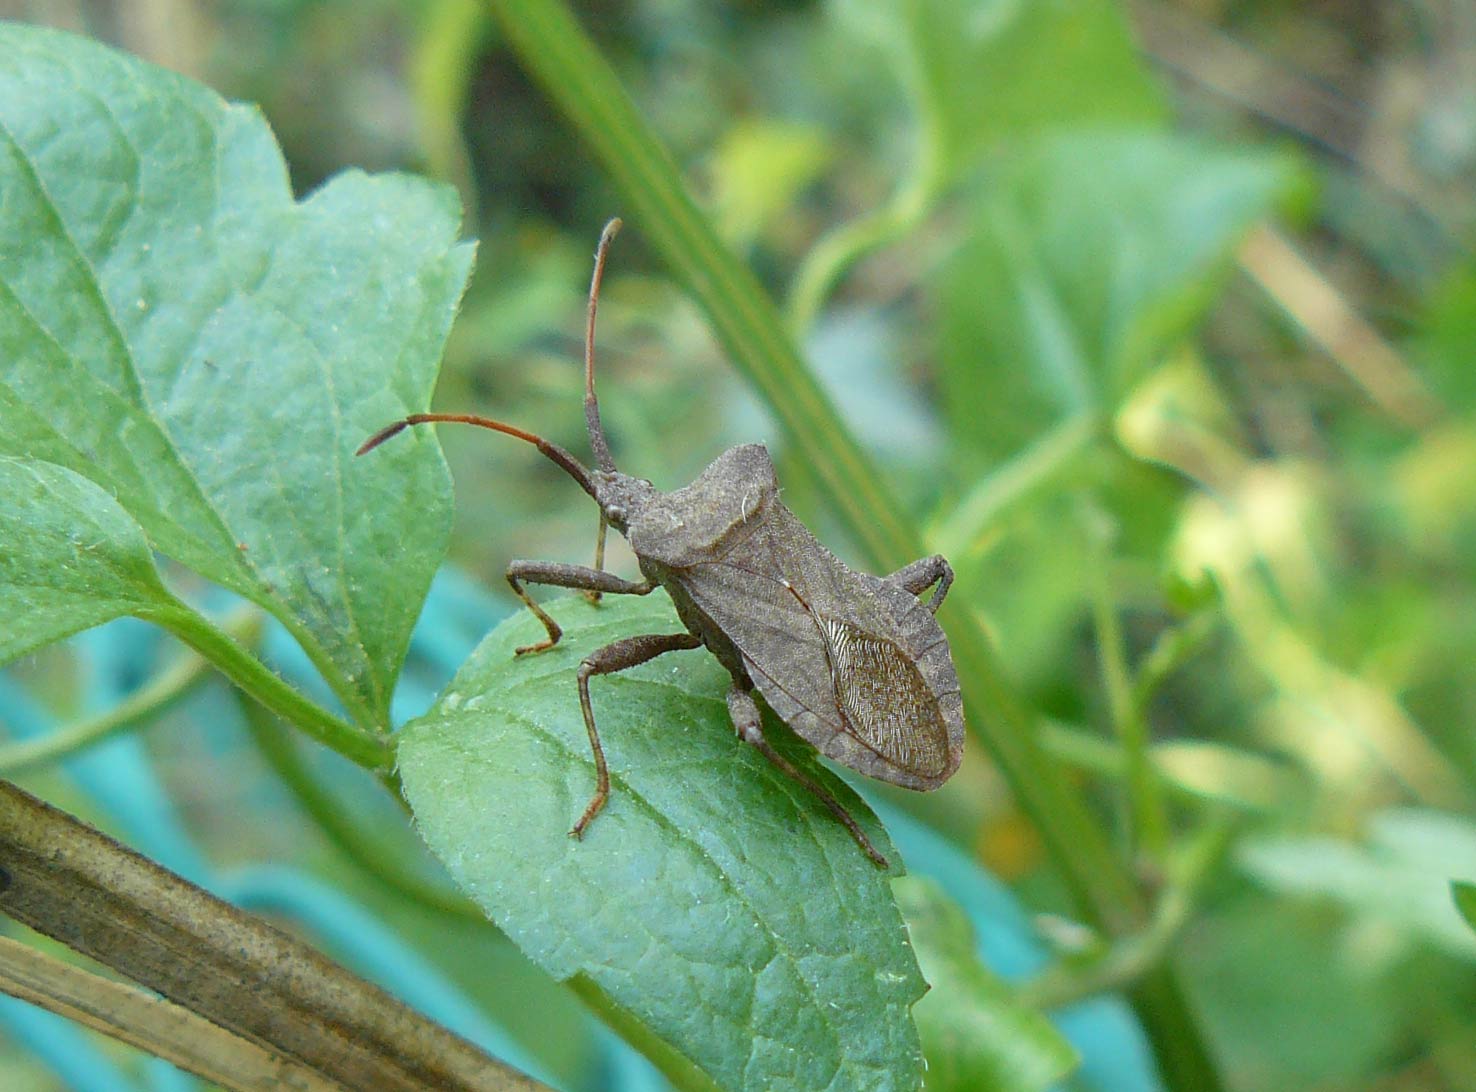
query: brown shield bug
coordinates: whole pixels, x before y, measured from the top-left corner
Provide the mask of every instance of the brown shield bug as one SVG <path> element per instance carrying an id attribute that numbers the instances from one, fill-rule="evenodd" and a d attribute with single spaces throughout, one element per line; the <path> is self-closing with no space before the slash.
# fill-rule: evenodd
<path id="1" fill-rule="evenodd" d="M 589 296 L 585 345 L 585 417 L 597 469 L 591 470 L 558 445 L 504 422 L 472 415 L 413 414 L 370 436 L 357 453 L 362 455 L 411 425 L 443 421 L 477 425 L 526 440 L 565 471 L 598 503 L 601 514 L 594 567 L 515 559 L 505 571 L 510 586 L 548 631 L 546 640 L 516 650 L 519 655 L 540 652 L 559 642 L 561 629 L 526 592 L 525 582 L 579 589 L 595 600 L 602 593 L 644 595 L 661 586 L 667 591 L 687 632 L 632 636 L 615 641 L 582 660 L 577 673 L 580 702 L 597 769 L 595 793 L 569 833 L 580 837 L 610 796 L 608 772 L 590 701 L 589 677 L 621 671 L 670 651 L 707 647 L 733 676 L 727 702 L 737 735 L 817 796 L 878 866 L 887 863 L 835 796 L 773 749 L 762 733 L 756 689 L 784 722 L 831 760 L 869 776 L 917 790 L 935 789 L 955 773 L 965 741 L 961 695 L 946 636 L 933 616 L 953 581 L 952 569 L 941 555 L 924 558 L 882 578 L 852 570 L 826 549 L 782 503 L 768 450 L 756 443 L 723 452 L 690 486 L 668 493 L 616 469 L 604 434 L 594 388 L 593 341 L 598 296 L 609 245 L 621 222 L 612 219 L 600 238 Z M 644 579 L 630 582 L 602 570 L 606 526 L 626 535 Z M 925 603 L 920 595 L 937 585 Z"/>

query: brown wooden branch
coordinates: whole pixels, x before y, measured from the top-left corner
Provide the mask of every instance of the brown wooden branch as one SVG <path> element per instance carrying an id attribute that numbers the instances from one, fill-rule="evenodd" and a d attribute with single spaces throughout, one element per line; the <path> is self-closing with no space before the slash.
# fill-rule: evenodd
<path id="1" fill-rule="evenodd" d="M 9 783 L 0 780 L 0 910 L 241 1037 L 296 1062 L 346 1089 L 382 1092 L 527 1092 L 547 1087 L 506 1066 L 289 935 L 219 899 Z"/>
<path id="2" fill-rule="evenodd" d="M 285 1088 L 301 1092 L 343 1092 L 343 1086 L 296 1062 L 231 1033 L 187 1009 L 128 984 L 117 982 L 60 960 L 16 940 L 0 937 L 0 990 L 148 1052 L 234 1092 L 279 1092 Z"/>

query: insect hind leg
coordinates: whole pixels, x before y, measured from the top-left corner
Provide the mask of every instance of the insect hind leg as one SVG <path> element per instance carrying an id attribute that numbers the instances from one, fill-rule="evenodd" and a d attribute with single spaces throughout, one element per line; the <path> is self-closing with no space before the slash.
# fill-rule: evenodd
<path id="1" fill-rule="evenodd" d="M 581 708 L 596 766 L 596 789 L 581 816 L 569 833 L 572 837 L 581 838 L 586 827 L 604 806 L 609 796 L 609 774 L 603 750 L 595 724 L 589 692 L 589 679 L 595 675 L 614 673 L 640 664 L 668 652 L 701 647 L 701 639 L 688 632 L 674 634 L 649 634 L 620 639 L 593 652 L 582 661 L 576 674 Z"/>
<path id="2" fill-rule="evenodd" d="M 770 745 L 762 733 L 760 711 L 751 693 L 736 683 L 728 690 L 727 703 L 738 736 L 745 742 L 753 746 L 784 774 L 801 784 L 819 799 L 830 813 L 845 826 L 865 854 L 879 867 L 884 869 L 889 866 L 886 857 L 876 850 L 863 830 L 844 807 L 829 791 L 782 756 Z"/>
<path id="3" fill-rule="evenodd" d="M 921 597 L 922 593 L 935 584 L 937 588 L 926 604 L 929 610 L 935 613 L 943 601 L 954 579 L 953 569 L 942 555 L 933 555 L 913 562 L 883 578 L 888 582 L 899 585 L 915 596 Z"/>

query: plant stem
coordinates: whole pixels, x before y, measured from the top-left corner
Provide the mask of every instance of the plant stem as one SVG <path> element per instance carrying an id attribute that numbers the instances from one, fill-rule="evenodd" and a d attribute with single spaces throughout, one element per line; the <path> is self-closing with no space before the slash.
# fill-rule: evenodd
<path id="1" fill-rule="evenodd" d="M 223 901 L 9 783 L 0 780 L 0 860 L 4 860 L 6 885 L 0 889 L 0 911 L 202 1016 L 215 1025 L 309 1067 L 337 1087 L 409 1092 L 430 1088 L 452 1092 L 546 1092 L 546 1086 L 519 1073 L 274 926 Z"/>
<path id="2" fill-rule="evenodd" d="M 916 175 L 901 187 L 886 204 L 839 226 L 821 238 L 804 258 L 793 279 L 786 311 L 789 328 L 796 338 L 802 338 L 814 323 L 834 285 L 848 269 L 869 252 L 901 238 L 921 222 L 931 208 L 936 187 L 933 169 L 926 165 L 936 157 L 925 149 Z"/>
<path id="3" fill-rule="evenodd" d="M 274 723 L 266 710 L 254 702 L 243 700 L 240 705 L 249 730 L 260 752 L 303 809 L 335 847 L 363 871 L 400 896 L 436 911 L 485 923 L 487 918 L 472 902 L 448 887 L 439 888 L 411 875 L 397 864 L 394 855 L 387 854 L 366 835 L 361 825 L 346 817 L 343 808 L 313 775 L 298 753 L 296 741 Z"/>
<path id="4" fill-rule="evenodd" d="M 1168 823 L 1159 784 L 1152 768 L 1147 718 L 1135 695 L 1116 603 L 1112 593 L 1110 531 L 1089 529 L 1086 536 L 1092 544 L 1090 586 L 1099 660 L 1113 727 L 1125 755 L 1130 838 L 1135 848 L 1160 862 L 1169 845 Z M 1101 523 L 1108 517 L 1092 508 L 1087 514 L 1090 522 Z"/>
<path id="5" fill-rule="evenodd" d="M 1214 611 L 1201 610 L 1178 625 L 1163 632 L 1140 664 L 1133 692 L 1133 701 L 1141 715 L 1146 715 L 1147 706 L 1167 679 L 1179 670 L 1188 660 L 1194 656 L 1217 629 L 1220 619 Z"/>
<path id="6" fill-rule="evenodd" d="M 197 686 L 212 675 L 212 663 L 196 652 L 190 649 L 145 685 L 117 705 L 95 716 L 87 717 L 39 738 L 17 741 L 0 746 L 0 774 L 10 777 L 22 771 L 61 760 L 160 716 L 194 691 Z M 254 608 L 242 608 L 221 621 L 220 630 L 234 639 L 253 645 L 262 630 L 262 615 Z"/>
<path id="7" fill-rule="evenodd" d="M 36 950 L 9 937 L 0 937 L 0 992 L 14 996 L 152 1054 L 231 1092 L 257 1092 L 272 1088 L 289 1088 L 305 1092 L 338 1092 L 342 1087 L 311 1068 L 219 1027 L 188 1009 L 141 989 L 109 979 Z"/>
<path id="8" fill-rule="evenodd" d="M 949 519 L 928 534 L 929 545 L 946 556 L 960 556 L 972 551 L 983 532 L 996 522 L 1002 513 L 1063 473 L 1078 457 L 1091 450 L 1101 435 L 1101 419 L 1093 412 L 1081 412 L 1070 416 L 1055 424 L 980 480 L 958 503 Z"/>
<path id="9" fill-rule="evenodd" d="M 944 181 L 943 138 L 936 118 L 927 113 L 919 121 L 919 146 L 910 175 L 885 205 L 859 216 L 827 233 L 806 255 L 792 281 L 787 310 L 790 333 L 801 340 L 813 324 L 834 285 L 849 268 L 869 252 L 899 239 L 922 222 L 933 206 Z"/>
<path id="10" fill-rule="evenodd" d="M 1236 826 L 1221 819 L 1209 823 L 1197 836 L 1185 854 L 1174 881 L 1166 885 L 1147 926 L 1139 933 L 1114 941 L 1099 956 L 1084 965 L 1063 964 L 1051 968 L 1021 987 L 1020 1002 L 1047 1012 L 1102 993 L 1118 990 L 1140 979 L 1163 961 L 1190 917 L 1204 880 L 1221 864 L 1230 845 Z"/>
<path id="11" fill-rule="evenodd" d="M 166 629 L 210 661 L 245 693 L 313 738 L 367 769 L 383 771 L 392 763 L 391 748 L 385 741 L 367 734 L 312 702 L 272 672 L 254 655 L 205 617 L 181 601 L 176 600 L 171 604 L 141 612 L 139 616 Z"/>
<path id="12" fill-rule="evenodd" d="M 707 314 L 717 337 L 776 417 L 809 485 L 830 499 L 838 517 L 876 568 L 887 572 L 924 554 L 919 536 L 802 361 L 779 313 L 754 276 L 720 241 L 686 189 L 678 168 L 628 96 L 612 69 L 561 0 L 488 0 L 511 47 L 607 171 L 628 204 L 630 217 Z M 1046 843 L 1085 917 L 1114 935 L 1138 928 L 1143 907 L 1136 883 L 1113 851 L 1099 821 L 1038 745 L 1036 719 L 1014 687 L 980 623 L 967 612 L 945 605 L 954 659 L 967 692 L 967 722 L 986 745 Z M 1140 1011 L 1173 1087 L 1213 1092 L 1221 1083 L 1170 971 L 1159 970 L 1139 990 Z"/>
<path id="13" fill-rule="evenodd" d="M 622 1038 L 641 1052 L 661 1074 L 672 1087 L 680 1092 L 723 1092 L 711 1078 L 652 1032 L 648 1024 L 628 1011 L 585 974 L 579 973 L 568 979 L 567 986 L 590 1009 Z"/>

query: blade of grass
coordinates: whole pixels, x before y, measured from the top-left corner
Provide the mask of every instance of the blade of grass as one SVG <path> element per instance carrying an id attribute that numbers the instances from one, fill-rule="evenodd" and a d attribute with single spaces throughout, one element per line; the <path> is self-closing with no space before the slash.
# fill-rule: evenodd
<path id="1" fill-rule="evenodd" d="M 881 475 L 849 433 L 803 361 L 776 308 L 753 275 L 721 242 L 689 193 L 676 164 L 629 98 L 610 66 L 561 0 L 489 0 L 489 5 L 517 56 L 613 179 L 629 206 L 624 211 L 705 310 L 721 343 L 770 408 L 799 459 L 872 562 L 884 572 L 923 554 L 922 544 L 883 483 Z M 1036 719 L 1007 677 L 981 625 L 965 611 L 952 610 L 947 623 L 957 668 L 965 684 L 969 724 L 988 748 L 1038 828 L 1085 917 L 1117 936 L 1141 925 L 1144 904 L 1126 867 L 1112 852 L 1103 827 L 1038 746 Z M 1168 1080 L 1174 1088 L 1214 1091 L 1221 1083 L 1171 970 L 1165 967 L 1143 979 L 1134 995 Z"/>

